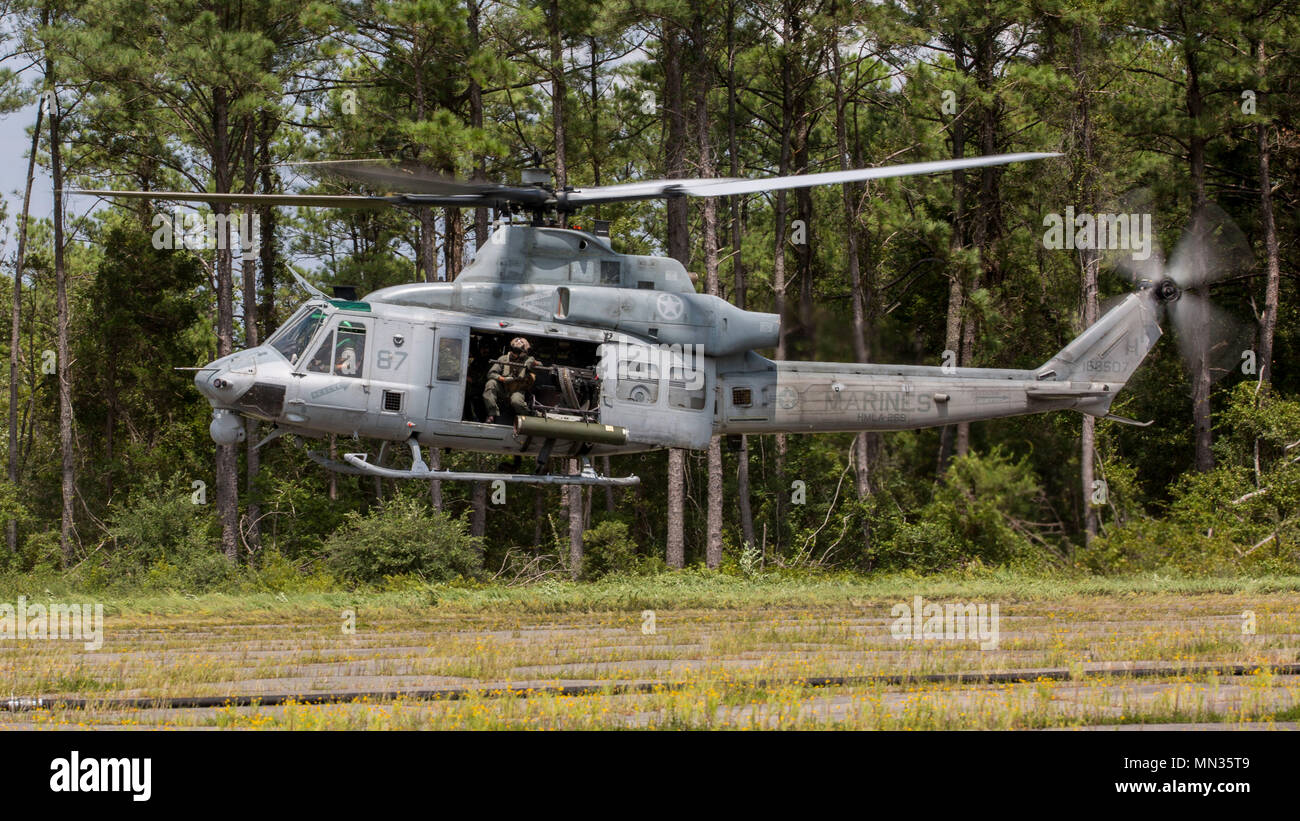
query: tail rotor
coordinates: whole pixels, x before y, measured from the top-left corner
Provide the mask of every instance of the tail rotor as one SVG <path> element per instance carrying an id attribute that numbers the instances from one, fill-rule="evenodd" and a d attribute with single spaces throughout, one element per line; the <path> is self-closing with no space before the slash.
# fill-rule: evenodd
<path id="1" fill-rule="evenodd" d="M 1240 365 L 1242 351 L 1250 345 L 1252 327 L 1213 303 L 1210 297 L 1211 289 L 1247 272 L 1253 264 L 1253 256 L 1248 242 L 1231 218 L 1217 206 L 1209 204 L 1195 213 L 1166 261 L 1153 237 L 1153 251 L 1146 260 L 1134 260 L 1131 255 L 1110 252 L 1110 263 L 1139 288 L 1151 288 L 1156 302 L 1160 305 L 1175 336 L 1181 355 L 1194 384 L 1204 390 Z"/>

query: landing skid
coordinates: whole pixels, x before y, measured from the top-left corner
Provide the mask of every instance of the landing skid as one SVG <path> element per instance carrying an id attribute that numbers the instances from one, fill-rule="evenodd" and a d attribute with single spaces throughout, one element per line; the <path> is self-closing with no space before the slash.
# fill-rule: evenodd
<path id="1" fill-rule="evenodd" d="M 471 481 L 490 482 L 498 480 L 510 482 L 546 485 L 634 486 L 639 484 L 639 476 L 607 477 L 597 474 L 585 458 L 580 473 L 571 474 L 472 472 L 430 469 L 421 457 L 419 446 L 413 442 L 409 444 L 412 450 L 412 467 L 405 470 L 384 467 L 367 461 L 368 454 L 348 453 L 343 456 L 344 461 L 340 462 L 316 451 L 308 451 L 308 457 L 329 470 L 351 475 L 363 475 L 388 479 L 409 480 Z"/>

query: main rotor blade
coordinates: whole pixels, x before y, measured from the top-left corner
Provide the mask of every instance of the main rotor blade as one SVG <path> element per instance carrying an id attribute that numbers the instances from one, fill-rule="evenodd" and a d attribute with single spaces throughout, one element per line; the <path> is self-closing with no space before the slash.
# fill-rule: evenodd
<path id="1" fill-rule="evenodd" d="M 554 204 L 554 195 L 548 190 L 534 186 L 511 186 L 485 181 L 469 181 L 452 178 L 419 164 L 409 162 L 391 165 L 372 160 L 354 160 L 350 161 L 330 161 L 300 164 L 320 168 L 336 175 L 393 192 L 402 198 L 402 204 L 468 207 L 500 207 L 505 204 L 512 203 L 535 207 L 544 207 Z"/>
<path id="2" fill-rule="evenodd" d="M 678 196 L 711 197 L 837 184 L 877 179 L 921 175 L 1056 157 L 1059 153 L 1017 153 L 896 165 L 862 169 L 753 179 L 726 179 L 704 178 L 665 180 L 616 186 L 582 189 L 567 192 L 566 199 L 569 205 L 586 205 L 620 200 Z"/>
<path id="3" fill-rule="evenodd" d="M 337 160 L 317 162 L 295 163 L 294 166 L 323 170 L 336 175 L 392 191 L 442 195 L 480 195 L 500 190 L 503 186 L 489 182 L 473 182 L 454 179 L 417 164 L 405 163 L 390 165 L 374 160 Z"/>
<path id="4" fill-rule="evenodd" d="M 743 178 L 702 178 L 694 179 L 679 178 L 651 180 L 638 182 L 577 189 L 565 193 L 570 204 L 579 204 L 584 205 L 618 201 L 640 200 L 682 195 L 690 193 L 681 189 L 690 184 L 716 184 L 747 181 Z"/>
<path id="5" fill-rule="evenodd" d="M 386 196 L 295 194 L 260 194 L 78 190 L 68 192 L 98 196 L 216 203 L 238 203 L 349 208 L 379 208 L 390 205 L 471 207 L 496 206 L 509 202 L 539 208 L 558 206 L 562 210 L 599 203 L 681 196 L 712 197 L 945 172 L 1061 156 L 1054 153 L 1016 153 L 842 171 L 753 179 L 721 178 L 669 179 L 589 188 L 554 193 L 538 187 L 455 180 L 414 164 L 388 166 L 372 161 L 330 161 L 313 164 L 341 176 L 397 191 Z"/>
<path id="6" fill-rule="evenodd" d="M 113 198 L 125 198 L 193 202 L 268 205 L 330 207 L 343 208 L 380 208 L 406 204 L 405 199 L 399 196 L 328 195 L 306 194 L 257 194 L 147 191 L 92 190 L 68 189 L 65 193 Z"/>

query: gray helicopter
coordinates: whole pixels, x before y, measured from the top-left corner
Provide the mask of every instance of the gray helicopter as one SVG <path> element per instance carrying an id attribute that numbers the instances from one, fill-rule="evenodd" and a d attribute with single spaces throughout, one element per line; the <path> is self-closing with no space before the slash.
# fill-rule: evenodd
<path id="1" fill-rule="evenodd" d="M 639 478 L 598 476 L 588 458 L 674 448 L 705 449 L 714 435 L 903 430 L 1067 409 L 1137 425 L 1110 413 L 1109 406 L 1162 333 L 1156 318 L 1163 305 L 1176 301 L 1184 289 L 1170 277 L 1146 279 L 1062 350 L 1033 370 L 774 361 L 755 352 L 777 345 L 780 316 L 741 309 L 715 296 L 699 293 L 686 269 L 674 259 L 617 253 L 604 231 L 560 227 L 577 208 L 603 203 L 684 196 L 711 197 L 940 172 L 1046 158 L 1056 154 L 1022 153 L 763 179 L 676 179 L 557 191 L 534 169 L 519 187 L 448 179 L 411 166 L 390 167 L 374 163 L 323 163 L 326 170 L 399 193 L 379 196 L 92 191 L 76 192 L 113 197 L 327 207 L 449 206 L 494 208 L 503 215 L 468 267 L 453 282 L 419 282 L 380 289 L 359 300 L 352 294 L 328 296 L 298 277 L 311 296 L 263 345 L 231 354 L 198 369 L 193 381 L 213 407 L 210 436 L 224 446 L 244 441 L 246 417 L 275 426 L 259 446 L 285 433 L 311 439 L 336 435 L 406 444 L 410 451 L 410 467 L 387 466 L 363 453 L 345 453 L 341 462 L 311 450 L 312 458 L 331 470 L 386 478 L 627 485 Z M 535 457 L 535 471 L 469 472 L 429 468 L 421 447 Z M 549 472 L 555 458 L 581 460 L 578 474 Z"/>

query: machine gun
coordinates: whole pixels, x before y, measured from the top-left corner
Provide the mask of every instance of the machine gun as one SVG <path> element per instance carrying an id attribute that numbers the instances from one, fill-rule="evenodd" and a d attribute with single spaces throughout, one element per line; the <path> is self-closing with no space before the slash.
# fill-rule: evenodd
<path id="1" fill-rule="evenodd" d="M 594 369 L 567 365 L 543 365 L 534 362 L 528 369 L 533 372 L 551 378 L 539 379 L 534 388 L 535 406 L 542 412 L 551 411 L 565 413 L 575 413 L 580 416 L 595 415 L 593 410 L 599 393 L 600 377 Z"/>
<path id="2" fill-rule="evenodd" d="M 594 369 L 575 366 L 561 365 L 544 365 L 534 362 L 528 369 L 538 373 L 556 374 L 560 372 L 566 372 L 575 377 L 581 379 L 587 379 L 595 382 L 599 382 L 599 376 Z"/>

